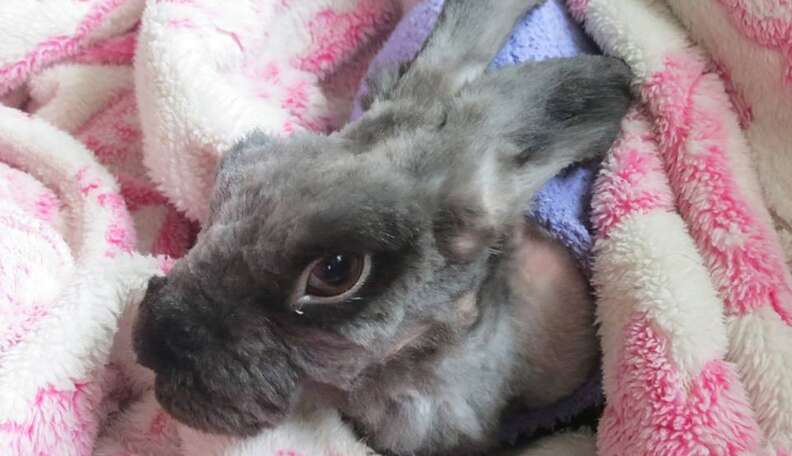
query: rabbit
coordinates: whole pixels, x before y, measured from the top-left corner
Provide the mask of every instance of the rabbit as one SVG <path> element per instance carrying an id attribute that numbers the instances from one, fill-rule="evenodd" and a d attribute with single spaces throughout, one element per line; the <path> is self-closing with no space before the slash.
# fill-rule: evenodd
<path id="1" fill-rule="evenodd" d="M 631 100 L 631 72 L 620 59 L 592 56 L 528 63 L 495 71 L 486 68 L 520 16 L 536 4 L 535 0 L 447 0 L 429 39 L 411 63 L 384 70 L 370 80 L 364 116 L 331 135 L 300 133 L 283 139 L 254 131 L 225 154 L 219 165 L 208 218 L 195 245 L 167 276 L 151 278 L 134 325 L 134 347 L 139 363 L 155 371 L 155 397 L 170 414 L 190 427 L 220 435 L 249 436 L 277 425 L 306 400 L 336 408 L 375 451 L 397 455 L 480 454 L 497 448 L 499 423 L 510 406 L 542 407 L 567 396 L 593 374 L 599 358 L 592 304 L 585 279 L 564 247 L 523 215 L 524 206 L 546 182 L 570 164 L 598 158 L 612 145 Z"/>

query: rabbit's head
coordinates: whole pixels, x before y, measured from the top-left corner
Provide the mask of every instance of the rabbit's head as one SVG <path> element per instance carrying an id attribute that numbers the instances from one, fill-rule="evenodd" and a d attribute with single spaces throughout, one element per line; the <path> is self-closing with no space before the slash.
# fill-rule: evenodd
<path id="1" fill-rule="evenodd" d="M 140 362 L 156 371 L 156 396 L 168 411 L 186 424 L 211 432 L 247 435 L 278 422 L 291 412 L 301 391 L 322 384 L 335 391 L 351 391 L 363 380 L 368 369 L 381 365 L 400 352 L 421 345 L 412 356 L 437 356 L 472 324 L 468 300 L 459 299 L 479 287 L 486 276 L 493 253 L 509 234 L 535 191 L 569 163 L 597 157 L 611 146 L 630 101 L 630 72 L 621 61 L 604 57 L 586 57 L 532 63 L 487 73 L 484 69 L 529 1 L 448 0 L 429 42 L 410 64 L 388 70 L 371 80 L 367 111 L 361 119 L 329 137 L 302 133 L 282 140 L 255 132 L 226 154 L 219 168 L 209 218 L 195 246 L 165 278 L 152 278 L 135 326 L 135 346 Z"/>

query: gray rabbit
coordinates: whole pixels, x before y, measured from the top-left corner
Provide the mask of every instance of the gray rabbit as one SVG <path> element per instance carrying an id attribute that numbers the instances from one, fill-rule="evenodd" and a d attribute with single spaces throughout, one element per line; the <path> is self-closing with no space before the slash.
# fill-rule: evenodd
<path id="1" fill-rule="evenodd" d="M 448 0 L 429 39 L 412 63 L 385 71 L 371 81 L 366 113 L 360 120 L 331 135 L 299 134 L 282 140 L 255 132 L 226 154 L 219 168 L 209 218 L 195 246 L 166 278 L 152 278 L 133 330 L 138 361 L 156 372 L 156 396 L 166 410 L 187 425 L 213 433 L 247 436 L 278 424 L 304 400 L 337 407 L 375 450 L 398 455 L 476 454 L 494 448 L 501 418 L 509 406 L 542 407 L 563 398 L 588 379 L 596 365 L 598 353 L 591 302 L 585 283 L 568 251 L 523 218 L 522 209 L 542 185 L 571 163 L 599 157 L 610 147 L 629 105 L 631 73 L 622 61 L 594 56 L 530 63 L 490 72 L 485 69 L 515 23 L 538 0 Z"/>

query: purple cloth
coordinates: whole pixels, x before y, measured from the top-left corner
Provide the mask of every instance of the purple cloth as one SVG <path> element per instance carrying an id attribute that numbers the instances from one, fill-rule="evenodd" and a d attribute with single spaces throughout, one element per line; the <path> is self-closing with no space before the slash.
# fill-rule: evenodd
<path id="1" fill-rule="evenodd" d="M 588 255 L 593 241 L 587 226 L 590 189 L 594 174 L 592 166 L 572 166 L 550 181 L 531 202 L 526 202 L 526 215 L 533 218 L 546 228 L 573 252 L 584 268 L 588 270 Z M 569 16 L 561 0 L 547 0 L 520 20 L 505 45 L 492 62 L 491 68 L 531 61 L 597 52 L 595 46 Z M 508 417 L 503 425 L 503 439 L 512 442 L 523 436 L 529 436 L 537 432 L 551 430 L 570 421 L 584 409 L 595 407 L 602 402 L 599 374 L 593 374 L 592 379 L 570 396 L 550 407 L 538 410 L 524 410 Z M 420 48 L 431 30 L 442 6 L 443 0 L 425 0 L 420 2 L 401 20 L 370 65 L 369 72 L 412 59 Z M 363 83 L 355 101 L 352 113 L 353 120 L 361 116 L 360 99 L 367 89 Z"/>
<path id="2" fill-rule="evenodd" d="M 568 14 L 561 0 L 548 0 L 523 18 L 516 26 L 504 47 L 494 59 L 490 68 L 496 68 L 512 64 L 553 58 L 570 57 L 581 54 L 596 52 L 596 47 L 584 34 L 577 24 Z M 572 251 L 584 266 L 588 266 L 587 260 L 592 241 L 586 222 L 587 218 L 588 198 L 594 174 L 591 167 L 576 166 L 569 169 L 549 182 L 534 199 L 530 207 L 529 214 L 552 233 Z"/>
<path id="3" fill-rule="evenodd" d="M 399 22 L 376 56 L 372 60 L 369 65 L 368 73 L 371 74 L 388 66 L 411 60 L 415 56 L 433 28 L 443 4 L 443 0 L 423 0 L 414 6 Z M 367 92 L 365 78 L 354 100 L 350 120 L 356 120 L 362 114 L 361 105 L 361 99 Z"/>

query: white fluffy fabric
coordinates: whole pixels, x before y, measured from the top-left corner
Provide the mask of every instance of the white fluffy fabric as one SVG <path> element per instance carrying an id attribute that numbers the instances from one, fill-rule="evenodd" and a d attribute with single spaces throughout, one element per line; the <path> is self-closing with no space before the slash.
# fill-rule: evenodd
<path id="1" fill-rule="evenodd" d="M 792 447 L 792 281 L 788 267 L 789 197 L 789 150 L 792 131 L 791 76 L 788 51 L 792 42 L 792 8 L 775 0 L 567 0 L 570 9 L 605 51 L 624 59 L 637 74 L 636 89 L 642 103 L 625 121 L 621 139 L 614 145 L 599 177 L 593 201 L 594 223 L 598 230 L 594 275 L 603 345 L 606 410 L 598 430 L 597 443 L 599 454 L 790 454 Z"/>

